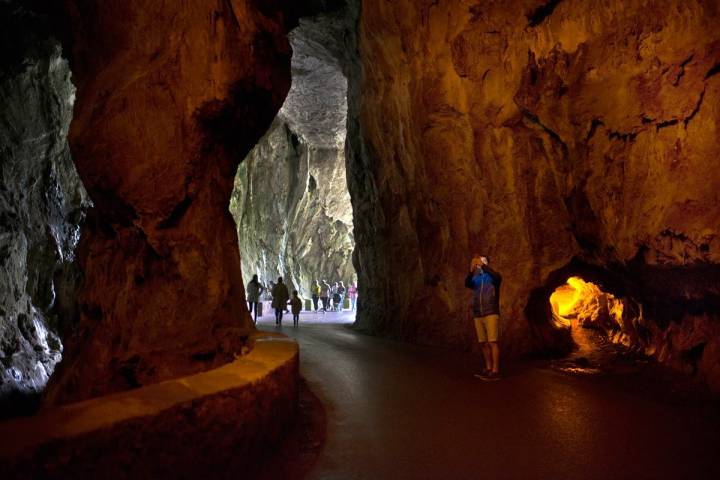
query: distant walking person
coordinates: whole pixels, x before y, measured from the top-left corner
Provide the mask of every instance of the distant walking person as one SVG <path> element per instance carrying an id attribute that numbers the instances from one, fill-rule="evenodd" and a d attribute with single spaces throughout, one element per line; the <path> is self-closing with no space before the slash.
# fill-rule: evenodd
<path id="1" fill-rule="evenodd" d="M 314 284 L 311 287 L 311 292 L 314 310 L 316 313 L 318 310 L 318 303 L 320 296 L 321 292 L 321 288 L 318 280 L 316 280 Z"/>
<path id="2" fill-rule="evenodd" d="M 293 289 L 293 296 L 289 303 L 290 303 L 293 316 L 293 325 L 298 327 L 299 321 L 299 315 L 302 309 L 302 302 L 298 295 L 298 291 Z"/>
<path id="3" fill-rule="evenodd" d="M 331 286 L 331 290 L 330 292 L 332 297 L 333 305 L 333 311 L 338 311 L 339 307 L 340 295 L 338 292 L 339 285 L 336 281 L 335 284 Z"/>
<path id="4" fill-rule="evenodd" d="M 282 317 L 289 299 L 289 295 L 287 287 L 283 282 L 283 278 L 279 276 L 277 284 L 276 283 L 272 290 L 272 306 L 275 310 L 276 321 L 276 325 L 282 326 Z"/>
<path id="5" fill-rule="evenodd" d="M 485 370 L 478 376 L 485 380 L 496 380 L 500 378 L 499 367 L 499 348 L 498 344 L 499 336 L 499 307 L 500 287 L 502 279 L 501 275 L 489 267 L 489 261 L 486 256 L 476 255 L 471 259 L 470 270 L 465 281 L 465 286 L 473 291 L 472 303 L 474 323 L 478 340 L 482 345 L 482 350 L 485 363 Z"/>
<path id="6" fill-rule="evenodd" d="M 328 310 L 329 302 L 330 286 L 327 282 L 326 280 L 323 280 L 321 288 L 321 294 L 320 298 L 322 302 L 323 308 L 324 313 Z"/>
<path id="7" fill-rule="evenodd" d="M 251 281 L 247 284 L 247 299 L 251 316 L 254 311 L 254 323 L 257 323 L 258 308 L 260 300 L 260 296 L 264 289 L 260 284 L 258 280 L 258 276 L 254 274 Z"/>
<path id="8" fill-rule="evenodd" d="M 339 310 L 342 311 L 344 307 L 344 302 L 346 293 L 346 289 L 342 281 L 340 281 L 337 290 L 338 295 L 339 293 Z"/>
<path id="9" fill-rule="evenodd" d="M 357 287 L 355 283 L 356 282 L 352 282 L 348 288 L 348 297 L 350 301 L 351 307 L 351 311 L 355 311 L 356 309 L 357 293 Z"/>

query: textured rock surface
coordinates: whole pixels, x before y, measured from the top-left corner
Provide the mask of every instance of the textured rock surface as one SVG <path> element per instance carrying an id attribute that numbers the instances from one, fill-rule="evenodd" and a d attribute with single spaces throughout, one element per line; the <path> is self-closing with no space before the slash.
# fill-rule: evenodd
<path id="1" fill-rule="evenodd" d="M 537 348 L 563 349 L 569 338 L 549 325 L 548 296 L 572 274 L 599 276 L 605 291 L 637 300 L 654 331 L 645 338 L 659 357 L 671 363 L 693 355 L 702 375 L 720 380 L 717 363 L 720 346 L 718 327 L 720 240 L 718 121 L 720 117 L 720 12 L 716 1 L 605 1 L 601 8 L 591 1 L 554 2 L 518 1 L 509 9 L 506 2 L 430 2 L 365 0 L 360 21 L 360 56 L 353 68 L 349 88 L 361 90 L 361 104 L 350 103 L 351 126 L 365 142 L 350 142 L 348 177 L 355 208 L 356 261 L 362 298 L 357 324 L 370 331 L 431 343 L 469 346 L 473 343 L 462 280 L 470 254 L 485 251 L 505 277 L 502 300 L 505 352 L 518 353 Z M 390 281 L 402 277 L 390 297 Z"/>
<path id="2" fill-rule="evenodd" d="M 265 284 L 281 275 L 304 296 L 309 297 L 309 285 L 316 279 L 351 281 L 355 276 L 351 258 L 354 245 L 352 234 L 352 209 L 345 176 L 345 139 L 347 108 L 347 85 L 338 57 L 344 26 L 344 12 L 301 20 L 300 25 L 291 32 L 290 39 L 293 50 L 292 65 L 292 86 L 281 110 L 270 129 L 239 167 L 230 209 L 236 219 L 244 276 L 249 279 L 255 272 Z"/>
<path id="3" fill-rule="evenodd" d="M 13 413 L 15 408 L 29 407 L 28 400 L 11 402 L 16 395 L 36 394 L 43 389 L 62 353 L 62 346 L 56 332 L 55 310 L 61 303 L 62 290 L 72 279 L 69 263 L 73 261 L 86 195 L 72 162 L 66 138 L 70 123 L 75 92 L 67 61 L 63 58 L 60 44 L 49 36 L 46 19 L 11 2 L 0 5 L 0 26 L 2 42 L 0 49 L 0 206 L 0 402 L 1 416 Z"/>
<path id="4" fill-rule="evenodd" d="M 69 137 L 73 158 L 94 205 L 83 231 L 77 258 L 85 278 L 80 297 L 80 322 L 67 340 L 64 358 L 48 388 L 48 403 L 63 403 L 142 385 L 205 369 L 231 360 L 241 347 L 241 334 L 252 328 L 245 303 L 235 225 L 227 209 L 237 164 L 266 131 L 286 95 L 290 81 L 290 51 L 286 34 L 291 22 L 279 11 L 291 9 L 282 2 L 264 3 L 247 0 L 194 2 L 181 8 L 172 3 L 67 1 L 67 8 L 73 48 L 72 63 L 78 89 L 76 109 Z"/>

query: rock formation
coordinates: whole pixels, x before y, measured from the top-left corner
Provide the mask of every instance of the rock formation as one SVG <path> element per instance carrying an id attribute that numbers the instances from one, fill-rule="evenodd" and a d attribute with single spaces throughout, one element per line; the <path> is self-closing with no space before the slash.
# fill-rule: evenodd
<path id="1" fill-rule="evenodd" d="M 715 0 L 606 2 L 519 0 L 509 9 L 506 2 L 429 2 L 365 0 L 359 20 L 359 55 L 349 68 L 351 90 L 348 177 L 354 210 L 356 253 L 361 298 L 358 325 L 369 331 L 432 344 L 471 346 L 473 340 L 462 282 L 471 253 L 486 252 L 505 278 L 501 303 L 505 320 L 504 351 L 517 354 L 535 349 L 561 351 L 570 347 L 568 334 L 552 325 L 548 297 L 573 274 L 600 283 L 605 291 L 635 300 L 648 327 L 640 336 L 645 350 L 674 365 L 693 362 L 699 372 L 720 390 L 720 281 L 720 211 L 717 206 L 720 178 L 715 160 L 720 154 L 718 123 L 720 111 L 720 7 Z M 402 277 L 389 296 L 391 278 Z"/>
<path id="2" fill-rule="evenodd" d="M 720 391 L 720 212 L 717 208 L 720 100 L 720 5 L 714 0 L 573 1 L 464 2 L 350 0 L 333 21 L 307 22 L 295 37 L 297 85 L 280 116 L 272 123 L 290 86 L 290 47 L 286 37 L 301 4 L 311 10 L 336 8 L 342 1 L 270 2 L 243 0 L 196 2 L 181 7 L 145 0 L 130 2 L 65 0 L 67 39 L 78 96 L 69 138 L 75 164 L 93 202 L 76 254 L 82 282 L 77 300 L 77 321 L 68 332 L 63 362 L 51 381 L 48 402 L 64 403 L 194 372 L 231 360 L 252 325 L 245 306 L 236 227 L 228 210 L 237 165 L 272 125 L 241 171 L 235 206 L 242 213 L 239 239 L 250 255 L 245 268 L 267 275 L 284 269 L 301 288 L 320 273 L 344 275 L 352 238 L 360 291 L 359 329 L 423 343 L 470 348 L 474 343 L 462 280 L 472 253 L 486 253 L 503 276 L 504 353 L 566 352 L 573 346 L 570 332 L 552 321 L 549 295 L 572 276 L 579 276 L 628 305 L 611 337 L 678 367 L 696 371 Z M 19 22 L 3 42 L 3 57 L 11 58 L 0 79 L 3 100 L 1 217 L 3 385 L 41 386 L 61 350 L 45 326 L 74 282 L 64 265 L 72 257 L 84 200 L 64 144 L 73 89 L 57 43 L 43 36 L 13 47 L 24 31 Z M 348 83 L 346 151 L 352 218 L 339 191 L 342 159 L 340 108 L 341 68 Z"/>
<path id="3" fill-rule="evenodd" d="M 265 284 L 281 275 L 306 298 L 310 296 L 309 285 L 316 279 L 351 282 L 355 275 L 351 260 L 354 244 L 352 234 L 352 209 L 345 176 L 345 141 L 347 106 L 347 84 L 337 55 L 344 29 L 343 12 L 302 19 L 299 26 L 290 33 L 290 41 L 293 49 L 292 66 L 292 85 L 284 104 L 271 128 L 238 168 L 230 209 L 237 222 L 243 272 L 246 280 L 256 273 Z"/>
<path id="4" fill-rule="evenodd" d="M 245 0 L 196 2 L 182 6 L 151 1 L 103 2 L 66 1 L 71 35 L 73 75 L 77 86 L 77 102 L 69 139 L 76 166 L 94 204 L 82 232 L 78 260 L 85 279 L 78 299 L 81 319 L 66 342 L 65 356 L 47 391 L 47 403 L 65 403 L 199 371 L 228 361 L 241 351 L 242 336 L 252 327 L 245 303 L 235 225 L 227 209 L 237 165 L 269 127 L 290 86 L 290 48 L 285 35 L 293 22 L 289 3 Z"/>
<path id="5" fill-rule="evenodd" d="M 16 413 L 18 408 L 32 409 L 33 402 L 17 396 L 32 397 L 42 391 L 62 354 L 62 346 L 57 334 L 56 310 L 62 306 L 64 290 L 73 283 L 72 269 L 68 265 L 73 262 L 86 195 L 72 162 L 66 138 L 70 123 L 75 91 L 70 79 L 70 71 L 58 41 L 51 37 L 47 18 L 24 8 L 17 1 L 0 4 L 0 105 L 0 260 L 0 416 Z"/>

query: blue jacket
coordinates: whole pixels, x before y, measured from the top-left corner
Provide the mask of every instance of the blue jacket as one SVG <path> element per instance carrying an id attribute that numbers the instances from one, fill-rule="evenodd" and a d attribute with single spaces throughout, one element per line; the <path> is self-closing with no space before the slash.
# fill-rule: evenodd
<path id="1" fill-rule="evenodd" d="M 469 272 L 464 283 L 466 287 L 473 290 L 473 314 L 476 316 L 483 316 L 493 314 L 499 314 L 499 307 L 500 287 L 502 279 L 501 275 L 486 265 L 474 272 Z"/>

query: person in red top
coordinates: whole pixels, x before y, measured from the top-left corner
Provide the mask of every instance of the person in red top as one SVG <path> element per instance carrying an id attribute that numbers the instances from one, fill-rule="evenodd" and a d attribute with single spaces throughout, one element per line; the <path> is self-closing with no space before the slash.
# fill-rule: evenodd
<path id="1" fill-rule="evenodd" d="M 351 307 L 351 311 L 355 311 L 356 309 L 356 303 L 358 291 L 355 282 L 352 282 L 348 288 L 347 290 L 347 294 L 350 301 Z"/>

